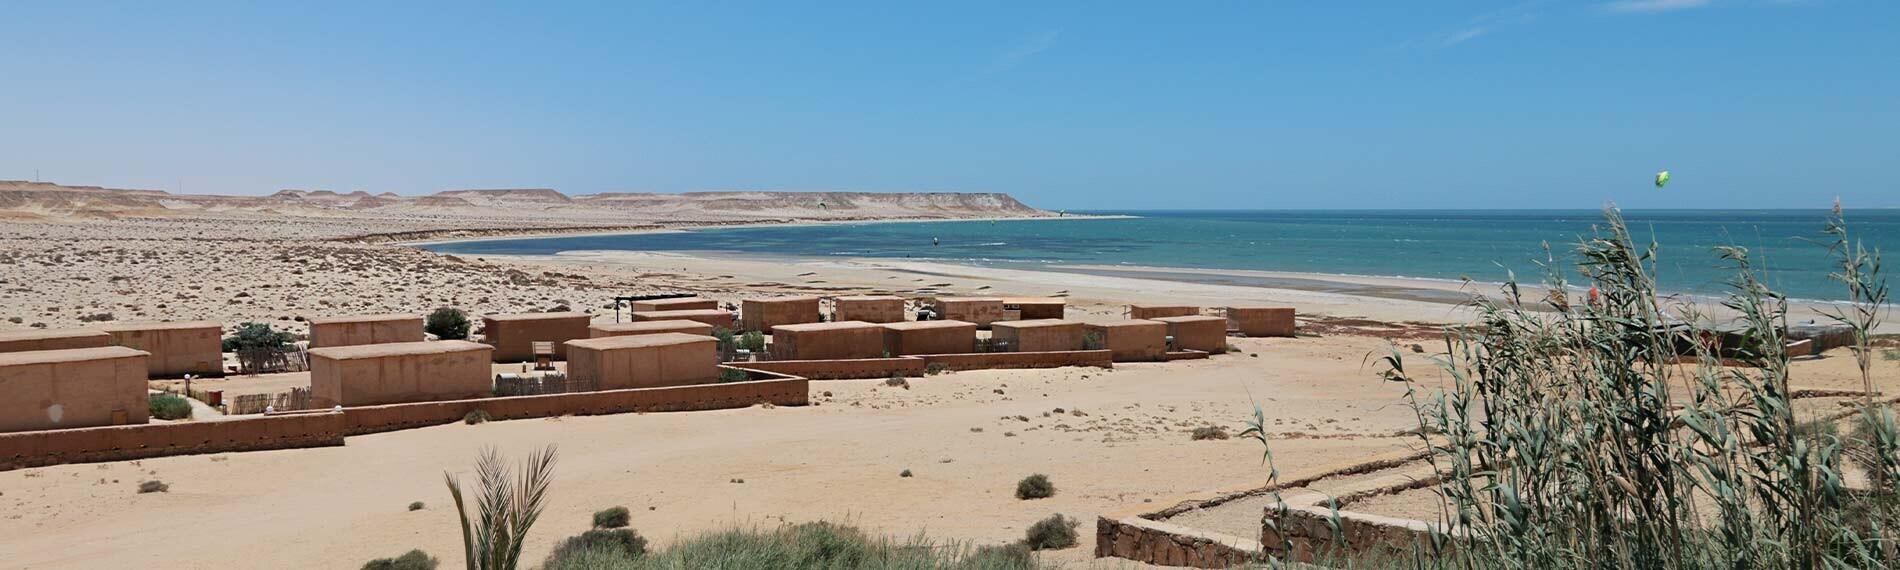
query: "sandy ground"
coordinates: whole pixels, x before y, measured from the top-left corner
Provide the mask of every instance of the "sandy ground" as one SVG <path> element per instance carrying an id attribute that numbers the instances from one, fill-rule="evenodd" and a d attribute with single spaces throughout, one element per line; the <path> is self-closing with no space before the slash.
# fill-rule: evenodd
<path id="1" fill-rule="evenodd" d="M 1073 566 L 1120 564 L 1092 561 L 1092 524 L 1096 514 L 1188 493 L 1265 481 L 1258 445 L 1243 440 L 1189 441 L 1192 428 L 1218 424 L 1236 432 L 1256 401 L 1266 411 L 1280 469 L 1290 475 L 1413 443 L 1395 433 L 1415 426 L 1396 386 L 1379 381 L 1369 360 L 1397 346 L 1434 352 L 1428 327 L 1379 324 L 1461 320 L 1456 304 L 1372 281 L 1350 294 L 1332 287 L 1272 288 L 1131 278 L 1127 275 L 1015 271 L 886 260 L 780 260 L 627 253 L 526 257 L 438 255 L 399 245 L 336 240 L 369 233 L 427 231 L 439 221 L 243 217 L 94 220 L 56 224 L 0 222 L 0 329 L 79 326 L 104 321 L 183 319 L 268 322 L 301 334 L 309 316 L 425 311 L 450 304 L 475 314 L 570 308 L 613 320 L 613 295 L 689 291 L 733 303 L 747 295 L 798 293 L 1060 295 L 1069 297 L 1073 319 L 1118 319 L 1128 302 L 1187 304 L 1285 303 L 1300 307 L 1303 327 L 1324 337 L 1234 340 L 1241 352 L 1203 361 L 1121 365 L 1114 370 L 984 371 L 913 380 L 909 390 L 870 381 L 819 382 L 814 388 L 815 407 L 561 418 L 436 427 L 353 438 L 343 447 L 62 466 L 0 473 L 0 567 L 356 567 L 366 560 L 421 548 L 454 563 L 459 539 L 440 473 L 467 473 L 481 448 L 492 445 L 516 456 L 551 442 L 562 448 L 552 504 L 527 549 L 537 562 L 556 540 L 583 531 L 591 511 L 620 504 L 633 508 L 635 528 L 660 543 L 707 529 L 824 519 L 849 521 L 879 533 L 991 544 L 1017 539 L 1027 524 L 1055 512 L 1084 521 L 1082 546 L 1048 554 Z M 1844 353 L 1796 364 L 1798 387 L 1853 389 L 1859 384 Z M 1061 490 L 1056 498 L 1025 502 L 1010 496 L 1017 479 L 1046 472 Z M 279 391 L 300 381 L 296 374 L 218 381 L 234 393 Z M 1882 360 L 1877 374 L 1885 390 L 1900 393 L 1900 361 Z M 168 482 L 170 493 L 136 494 L 136 484 L 150 478 Z"/>

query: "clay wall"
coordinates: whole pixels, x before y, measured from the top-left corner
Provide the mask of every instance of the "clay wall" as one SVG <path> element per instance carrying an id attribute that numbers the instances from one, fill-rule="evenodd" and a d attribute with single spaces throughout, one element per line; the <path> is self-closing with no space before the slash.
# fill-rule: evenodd
<path id="1" fill-rule="evenodd" d="M 147 352 L 148 375 L 152 378 L 175 378 L 190 374 L 202 377 L 218 377 L 224 375 L 223 363 L 221 325 L 208 321 L 188 322 L 134 322 L 120 323 L 99 327 L 113 337 L 113 344 Z"/>
<path id="2" fill-rule="evenodd" d="M 1036 319 L 1032 320 L 996 322 L 992 326 L 992 340 L 1006 343 L 1011 351 L 1022 352 L 1073 351 L 1083 349 L 1084 325 L 1078 321 L 1067 321 L 1056 319 Z"/>
<path id="3" fill-rule="evenodd" d="M 819 298 L 810 296 L 772 298 L 748 299 L 742 300 L 741 315 L 744 330 L 772 333 L 777 326 L 820 322 Z"/>
<path id="4" fill-rule="evenodd" d="M 652 334 L 596 338 L 569 342 L 568 374 L 570 378 L 593 383 L 596 390 L 607 390 L 700 384 L 718 381 L 717 340 L 708 336 L 669 332 Z"/>
<path id="5" fill-rule="evenodd" d="M 1180 317 L 1165 317 L 1153 319 L 1167 324 L 1169 335 L 1174 337 L 1176 347 L 1181 349 L 1196 350 L 1212 353 L 1224 353 L 1226 346 L 1226 319 L 1212 316 L 1184 316 Z"/>
<path id="6" fill-rule="evenodd" d="M 1162 360 L 1166 351 L 1167 324 L 1159 321 L 1131 319 L 1098 323 L 1089 323 L 1086 327 L 1088 332 L 1099 335 L 1103 348 L 1110 350 L 1116 362 L 1135 361 L 1151 361 Z"/>
<path id="7" fill-rule="evenodd" d="M 387 314 L 338 317 L 322 317 L 308 319 L 310 330 L 308 339 L 310 348 L 315 348 L 401 342 L 419 342 L 425 340 L 424 318 L 418 315 L 402 314 Z"/>
<path id="8" fill-rule="evenodd" d="M 599 338 L 615 336 L 631 336 L 664 333 L 669 332 L 711 336 L 714 327 L 708 323 L 686 320 L 656 320 L 625 323 L 606 323 L 591 325 L 589 329 L 589 338 Z"/>
<path id="9" fill-rule="evenodd" d="M 903 298 L 894 296 L 843 296 L 833 299 L 832 321 L 858 321 L 874 323 L 892 323 L 906 321 L 905 302 Z"/>
<path id="10" fill-rule="evenodd" d="M 1295 309 L 1288 307 L 1227 307 L 1226 312 L 1230 327 L 1249 337 L 1291 337 L 1295 335 Z"/>
<path id="11" fill-rule="evenodd" d="M 87 329 L 52 329 L 48 330 L 30 329 L 28 330 L 0 332 L 0 353 L 31 351 L 104 347 L 112 345 L 112 337 L 103 331 Z"/>
<path id="12" fill-rule="evenodd" d="M 533 361 L 532 343 L 537 341 L 552 342 L 554 346 L 554 359 L 564 359 L 566 355 L 565 341 L 588 338 L 589 314 L 574 312 L 557 313 L 532 313 L 488 315 L 483 318 L 484 328 L 484 342 L 495 347 L 492 356 L 495 362 L 511 363 Z"/>
<path id="13" fill-rule="evenodd" d="M 0 354 L 0 432 L 89 427 L 148 423 L 147 353 L 124 347 L 104 347 L 18 352 Z"/>
<path id="14" fill-rule="evenodd" d="M 449 340 L 321 348 L 309 350 L 311 367 L 310 382 L 312 401 L 321 406 L 339 405 L 354 406 L 478 397 L 492 394 L 493 380 L 490 363 L 492 346 L 467 341 Z"/>
<path id="15" fill-rule="evenodd" d="M 885 352 L 892 356 L 932 354 L 974 353 L 977 331 L 977 326 L 973 323 L 951 320 L 913 321 L 883 324 Z"/>
<path id="16" fill-rule="evenodd" d="M 884 328 L 877 324 L 858 321 L 831 322 L 778 325 L 772 333 L 772 353 L 774 360 L 808 360 L 877 358 L 884 355 Z"/>

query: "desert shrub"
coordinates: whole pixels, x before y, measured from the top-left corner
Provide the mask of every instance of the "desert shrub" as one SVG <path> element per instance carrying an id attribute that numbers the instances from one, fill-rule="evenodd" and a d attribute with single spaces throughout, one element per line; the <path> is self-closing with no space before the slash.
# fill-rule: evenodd
<path id="1" fill-rule="evenodd" d="M 1015 492 L 1016 498 L 1024 500 L 1048 498 L 1056 495 L 1056 488 L 1046 475 L 1037 473 L 1020 480 Z"/>
<path id="2" fill-rule="evenodd" d="M 666 550 L 650 553 L 644 557 L 614 559 L 604 556 L 591 559 L 601 565 L 548 567 L 552 570 L 605 569 L 743 568 L 868 570 L 929 569 L 954 570 L 1031 570 L 1039 567 L 1026 547 L 1019 545 L 970 549 L 952 545 L 933 544 L 922 537 L 901 541 L 870 537 L 852 527 L 823 522 L 815 522 L 781 527 L 773 530 L 732 530 L 705 534 L 683 540 Z"/>
<path id="3" fill-rule="evenodd" d="M 466 313 L 458 308 L 448 307 L 441 307 L 430 313 L 425 320 L 425 331 L 439 339 L 448 340 L 456 340 L 468 338 L 471 322 Z"/>
<path id="4" fill-rule="evenodd" d="M 227 352 L 243 352 L 247 350 L 284 350 L 296 339 L 290 333 L 273 329 L 268 323 L 244 322 L 231 335 L 222 339 L 222 351 Z"/>
<path id="5" fill-rule="evenodd" d="M 764 351 L 766 344 L 765 336 L 759 331 L 747 331 L 738 340 L 737 347 L 756 353 Z"/>
<path id="6" fill-rule="evenodd" d="M 1198 441 L 1205 440 L 1224 440 L 1230 437 L 1225 427 L 1215 426 L 1205 426 L 1196 428 L 1192 432 L 1192 440 Z"/>
<path id="7" fill-rule="evenodd" d="M 569 538 L 558 545 L 543 564 L 544 570 L 598 568 L 603 566 L 592 566 L 596 560 L 635 560 L 646 554 L 647 541 L 634 530 L 624 528 L 606 529 L 597 528 Z"/>
<path id="8" fill-rule="evenodd" d="M 489 421 L 491 417 L 488 413 L 480 409 L 469 411 L 463 418 L 464 423 L 468 425 L 475 425 Z"/>
<path id="9" fill-rule="evenodd" d="M 1413 433 L 1433 452 L 1428 458 L 1443 477 L 1435 488 L 1444 518 L 1464 525 L 1465 534 L 1436 533 L 1418 547 L 1418 567 L 1489 568 L 1799 568 L 1896 567 L 1900 556 L 1892 547 L 1900 515 L 1900 432 L 1891 409 L 1864 399 L 1858 427 L 1844 440 L 1833 422 L 1801 421 L 1795 414 L 1785 343 L 1788 302 L 1763 282 L 1748 251 L 1734 246 L 1715 250 L 1735 271 L 1723 306 L 1737 317 L 1729 330 L 1747 341 L 1715 350 L 1697 341 L 1714 333 L 1717 324 L 1690 302 L 1669 299 L 1656 291 L 1657 245 L 1635 245 L 1618 212 L 1606 210 L 1604 227 L 1577 247 L 1577 272 L 1599 293 L 1586 303 L 1574 303 L 1560 295 L 1527 296 L 1512 278 L 1497 297 L 1474 299 L 1475 324 L 1448 330 L 1447 353 L 1433 360 L 1449 380 L 1414 380 L 1397 345 L 1385 359 L 1385 379 L 1403 383 L 1421 426 Z M 1857 361 L 1869 387 L 1865 331 L 1877 327 L 1885 294 L 1877 256 L 1848 241 L 1838 209 L 1827 227 L 1838 262 L 1833 277 L 1848 284 L 1850 297 L 1832 317 L 1859 331 Z M 1573 290 L 1562 267 L 1549 254 L 1544 291 Z M 1851 490 L 1842 476 L 1844 461 L 1861 465 L 1875 485 Z M 1746 367 L 1721 367 L 1722 357 L 1742 361 Z M 1247 435 L 1261 440 L 1257 418 Z"/>
<path id="10" fill-rule="evenodd" d="M 159 492 L 168 492 L 170 485 L 158 480 L 148 480 L 140 483 L 137 488 L 137 492 L 141 494 Z"/>
<path id="11" fill-rule="evenodd" d="M 1083 338 L 1083 350 L 1099 350 L 1105 348 L 1105 338 L 1101 331 L 1091 330 L 1086 332 Z"/>
<path id="12" fill-rule="evenodd" d="M 439 563 L 437 559 L 420 550 L 412 550 L 396 558 L 385 558 L 372 560 L 362 566 L 362 570 L 435 570 Z"/>
<path id="13" fill-rule="evenodd" d="M 723 383 L 736 382 L 743 382 L 751 380 L 750 374 L 744 370 L 733 368 L 722 368 L 720 374 L 719 381 Z"/>
<path id="14" fill-rule="evenodd" d="M 611 529 L 627 527 L 630 523 L 630 512 L 625 506 L 618 506 L 599 511 L 593 514 L 592 521 L 593 527 L 597 529 Z"/>
<path id="15" fill-rule="evenodd" d="M 154 394 L 148 398 L 148 412 L 151 417 L 168 420 L 178 420 L 192 417 L 192 408 L 189 402 L 183 397 L 175 394 L 166 393 L 164 394 Z"/>
<path id="16" fill-rule="evenodd" d="M 908 469 L 904 469 L 899 473 L 900 478 L 908 478 L 913 477 L 912 471 Z"/>
<path id="17" fill-rule="evenodd" d="M 425 503 L 420 501 L 416 501 L 408 504 L 408 511 L 415 511 L 424 509 L 426 507 Z"/>
<path id="18" fill-rule="evenodd" d="M 924 372 L 927 376 L 933 376 L 950 372 L 949 366 L 941 362 L 931 362 L 926 365 Z"/>
<path id="19" fill-rule="evenodd" d="M 1057 549 L 1070 547 L 1077 544 L 1077 529 L 1079 522 L 1057 513 L 1037 522 L 1027 529 L 1022 544 L 1033 550 Z"/>
<path id="20" fill-rule="evenodd" d="M 907 378 L 899 374 L 894 373 L 882 383 L 888 387 L 901 387 L 905 389 L 909 389 L 910 385 Z"/>

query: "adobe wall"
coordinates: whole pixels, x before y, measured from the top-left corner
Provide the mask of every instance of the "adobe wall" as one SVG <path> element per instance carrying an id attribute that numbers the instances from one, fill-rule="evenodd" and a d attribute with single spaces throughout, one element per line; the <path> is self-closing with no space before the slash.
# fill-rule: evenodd
<path id="1" fill-rule="evenodd" d="M 1088 366 L 1112 369 L 1112 352 L 1107 350 L 1089 350 L 1085 351 L 1046 352 L 1012 352 L 922 355 L 911 357 L 923 360 L 927 366 L 938 363 L 948 370 L 1017 369 L 1030 368 L 1053 368 L 1071 366 Z"/>
<path id="2" fill-rule="evenodd" d="M 1193 306 L 1167 305 L 1149 305 L 1131 304 L 1128 309 L 1128 319 L 1153 319 L 1163 317 L 1188 316 L 1195 316 L 1200 314 L 1200 308 Z"/>
<path id="3" fill-rule="evenodd" d="M 1082 350 L 1085 330 L 1082 322 L 1051 319 L 998 322 L 992 325 L 992 340 L 1006 342 L 1011 351 L 1022 352 L 1071 351 Z"/>
<path id="4" fill-rule="evenodd" d="M 877 358 L 884 355 L 884 328 L 877 324 L 858 321 L 831 322 L 781 325 L 774 328 L 772 335 L 772 355 L 775 360 L 805 360 Z"/>
<path id="5" fill-rule="evenodd" d="M 401 342 L 419 342 L 425 340 L 424 317 L 417 315 L 398 314 L 394 315 L 372 315 L 341 317 L 326 317 L 309 319 L 309 348 L 315 348 Z"/>
<path id="6" fill-rule="evenodd" d="M 743 363 L 745 367 L 816 380 L 857 379 L 869 379 L 888 378 L 894 375 L 912 377 L 923 376 L 927 362 L 918 358 L 901 358 L 879 358 L 832 360 L 786 360 Z"/>
<path id="7" fill-rule="evenodd" d="M 699 309 L 695 310 L 649 311 L 632 313 L 631 317 L 635 322 L 678 320 L 685 320 L 703 323 L 717 329 L 733 330 L 735 326 L 735 318 L 731 312 L 713 309 Z"/>
<path id="8" fill-rule="evenodd" d="M 143 424 L 148 422 L 147 353 L 124 347 L 97 347 L 89 348 L 19 352 L 0 354 L 0 432 L 91 427 L 121 424 Z"/>
<path id="9" fill-rule="evenodd" d="M 1229 322 L 1234 329 L 1249 337 L 1291 337 L 1295 335 L 1295 309 L 1288 307 L 1228 307 L 1226 311 Z"/>
<path id="10" fill-rule="evenodd" d="M 654 334 L 609 337 L 572 341 L 568 342 L 569 356 L 567 372 L 571 378 L 593 383 L 596 390 L 607 390 L 711 383 L 719 379 L 717 341 L 708 336 L 679 333 L 658 333 Z"/>
<path id="11" fill-rule="evenodd" d="M 1003 302 L 1002 298 L 966 297 L 941 297 L 934 300 L 934 304 L 938 311 L 940 319 L 961 321 L 976 324 L 981 328 L 988 327 L 990 324 L 1004 319 Z"/>
<path id="12" fill-rule="evenodd" d="M 719 308 L 716 300 L 707 298 L 691 297 L 659 299 L 630 302 L 630 309 L 635 312 L 645 312 L 679 310 L 715 310 Z"/>
<path id="13" fill-rule="evenodd" d="M 807 405 L 809 397 L 809 381 L 804 377 L 667 387 L 430 402 L 346 408 L 347 435 L 376 433 L 459 422 L 467 414 L 478 409 L 499 420 L 575 415 L 590 415 L 743 408 L 763 403 L 781 406 Z"/>
<path id="14" fill-rule="evenodd" d="M 665 333 L 669 332 L 710 336 L 715 328 L 709 324 L 687 320 L 655 320 L 624 323 L 610 323 L 594 324 L 589 327 L 589 338 L 600 338 L 616 336 L 632 336 Z"/>
<path id="15" fill-rule="evenodd" d="M 1165 317 L 1153 319 L 1167 324 L 1169 335 L 1174 337 L 1176 347 L 1181 349 L 1196 350 L 1212 353 L 1220 353 L 1225 351 L 1227 343 L 1226 336 L 1226 319 L 1221 317 L 1207 316 L 1182 316 L 1180 317 Z"/>
<path id="16" fill-rule="evenodd" d="M 974 353 L 978 326 L 972 323 L 950 320 L 912 321 L 883 324 L 885 352 L 892 356 L 931 354 Z"/>
<path id="17" fill-rule="evenodd" d="M 466 341 L 448 340 L 320 348 L 310 350 L 310 385 L 313 402 L 321 406 L 339 405 L 354 406 L 476 397 L 492 395 L 493 383 L 490 365 L 492 346 Z"/>
<path id="18" fill-rule="evenodd" d="M 771 333 L 776 326 L 820 322 L 819 298 L 810 296 L 797 297 L 770 298 L 760 299 L 743 299 L 742 304 L 741 316 L 743 323 L 743 330 Z"/>
<path id="19" fill-rule="evenodd" d="M 1017 318 L 1021 320 L 1052 319 L 1063 319 L 1066 307 L 1066 300 L 1059 297 L 1023 297 L 1019 298 L 1003 298 L 1005 313 L 1012 310 L 1017 311 Z"/>
<path id="20" fill-rule="evenodd" d="M 112 337 L 103 331 L 87 329 L 57 329 L 43 330 L 33 329 L 31 330 L 0 332 L 0 353 L 31 351 L 103 347 L 112 345 Z"/>
<path id="21" fill-rule="evenodd" d="M 345 430 L 345 413 L 325 411 L 216 421 L 184 422 L 7 433 L 0 433 L 0 471 L 61 464 L 132 460 L 164 456 L 343 445 Z"/>
<path id="22" fill-rule="evenodd" d="M 113 344 L 144 351 L 150 354 L 148 365 L 148 376 L 152 378 L 175 378 L 190 374 L 202 377 L 220 377 L 224 374 L 222 349 L 221 324 L 209 321 L 187 322 L 136 322 L 120 323 L 99 327 L 113 337 Z"/>
<path id="23" fill-rule="evenodd" d="M 554 359 L 564 359 L 566 355 L 565 341 L 588 338 L 589 314 L 575 312 L 558 313 L 536 313 L 489 315 L 484 317 L 484 342 L 495 347 L 492 356 L 495 362 L 509 363 L 533 361 L 532 343 L 538 341 L 552 342 L 554 346 Z"/>
<path id="24" fill-rule="evenodd" d="M 1204 531 L 1135 516 L 1116 516 L 1104 515 L 1097 518 L 1095 557 L 1116 557 L 1163 566 L 1181 566 L 1203 568 L 1237 568 L 1261 561 L 1263 551 L 1258 540 Z"/>
<path id="25" fill-rule="evenodd" d="M 1088 332 L 1099 335 L 1102 341 L 1102 347 L 1111 351 L 1116 362 L 1133 361 L 1151 361 L 1162 360 L 1166 352 L 1167 323 L 1149 320 L 1120 320 L 1100 323 L 1090 323 L 1085 327 Z"/>
<path id="26" fill-rule="evenodd" d="M 842 296 L 833 299 L 832 321 L 858 321 L 874 323 L 890 323 L 906 321 L 905 299 L 894 296 Z"/>

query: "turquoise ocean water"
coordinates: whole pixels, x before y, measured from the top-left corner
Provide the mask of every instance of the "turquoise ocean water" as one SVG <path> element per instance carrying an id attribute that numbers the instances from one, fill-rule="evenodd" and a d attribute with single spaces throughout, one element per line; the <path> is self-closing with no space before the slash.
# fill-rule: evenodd
<path id="1" fill-rule="evenodd" d="M 1546 241 L 1562 259 L 1603 220 L 1598 211 L 1379 211 L 1108 211 L 1087 213 L 1137 216 L 1132 218 L 901 223 L 723 228 L 670 233 L 511 239 L 426 245 L 426 249 L 445 253 L 541 255 L 586 250 L 729 252 L 811 258 L 901 258 L 1026 269 L 1047 269 L 1081 264 L 1277 271 L 1319 274 L 1502 281 L 1511 269 L 1523 280 L 1536 280 L 1543 272 L 1535 264 Z M 1830 267 L 1821 240 L 1825 210 L 1652 210 L 1623 212 L 1638 241 L 1654 238 L 1661 243 L 1660 283 L 1669 291 L 1720 295 L 1733 272 L 1711 250 L 1720 245 L 1743 245 L 1767 272 L 1767 281 L 1792 298 L 1824 300 L 1843 299 L 1845 288 L 1827 278 Z M 1849 226 L 1867 245 L 1900 252 L 1900 210 L 1849 211 Z"/>

